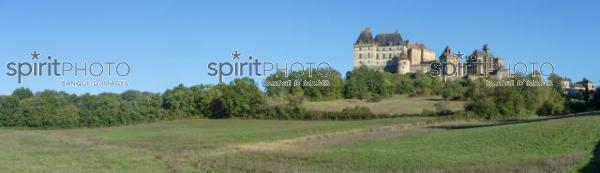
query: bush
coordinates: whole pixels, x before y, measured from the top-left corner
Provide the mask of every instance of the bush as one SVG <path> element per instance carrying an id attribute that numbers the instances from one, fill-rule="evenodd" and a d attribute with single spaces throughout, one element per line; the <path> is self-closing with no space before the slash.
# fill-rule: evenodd
<path id="1" fill-rule="evenodd" d="M 266 102 L 264 97 L 262 93 L 258 88 L 256 84 L 253 79 L 249 78 L 244 78 L 240 79 L 236 79 L 229 84 L 221 84 L 214 87 L 221 93 L 210 103 L 211 110 L 211 114 L 210 118 L 227 118 L 234 117 L 245 118 L 251 117 L 261 112 L 261 111 L 265 106 Z"/>
<path id="2" fill-rule="evenodd" d="M 473 112 L 482 118 L 489 119 L 501 119 L 524 118 L 530 115 L 555 115 L 564 113 L 564 99 L 558 91 L 551 87 L 531 87 L 525 86 L 503 87 L 488 87 L 484 85 L 483 79 L 474 82 L 470 90 L 470 97 L 466 110 Z M 517 78 L 513 80 L 539 80 L 539 78 Z M 489 81 L 493 79 L 485 79 Z"/>
<path id="3" fill-rule="evenodd" d="M 88 95 L 83 95 L 80 104 L 81 115 L 80 123 L 82 126 L 91 127 L 110 126 L 119 125 L 132 124 L 136 122 L 144 120 L 145 119 L 136 113 L 133 107 L 124 100 L 117 94 L 104 93 L 96 96 Z"/>
<path id="4" fill-rule="evenodd" d="M 301 81 L 302 84 L 305 81 L 309 82 L 324 81 L 328 82 L 328 86 L 313 86 L 301 84 L 300 86 L 266 86 L 266 95 L 273 97 L 283 97 L 291 95 L 297 96 L 300 94 L 307 99 L 315 101 L 337 99 L 342 98 L 343 82 L 341 78 L 341 74 L 337 71 L 332 69 L 313 69 L 310 71 L 296 71 L 292 72 L 286 76 L 286 74 L 282 72 L 275 73 L 266 78 L 265 81 L 269 81 L 273 82 L 278 81 Z"/>
<path id="5" fill-rule="evenodd" d="M 594 108 L 595 109 L 600 109 L 600 88 L 597 88 L 593 95 L 591 100 L 590 103 L 590 107 Z"/>
<path id="6" fill-rule="evenodd" d="M 79 109 L 61 94 L 54 91 L 45 91 L 37 95 L 20 101 L 20 112 L 19 114 L 22 119 L 17 121 L 19 126 L 39 127 L 46 128 L 55 127 L 68 128 L 77 126 L 79 118 Z"/>
<path id="7" fill-rule="evenodd" d="M 0 126 L 20 126 L 24 125 L 23 121 L 24 119 L 22 116 L 21 108 L 19 100 L 16 97 L 12 96 L 0 96 Z"/>
<path id="8" fill-rule="evenodd" d="M 390 86 L 389 82 L 384 75 L 385 72 L 380 72 L 374 69 L 365 66 L 361 66 L 352 70 L 353 71 L 347 74 L 347 79 L 344 88 L 344 94 L 346 98 L 370 99 L 374 97 L 388 97 L 393 93 L 389 91 Z"/>
<path id="9" fill-rule="evenodd" d="M 436 113 L 439 115 L 448 115 L 453 114 L 453 111 L 451 110 L 449 105 L 447 101 L 442 101 L 435 103 Z"/>

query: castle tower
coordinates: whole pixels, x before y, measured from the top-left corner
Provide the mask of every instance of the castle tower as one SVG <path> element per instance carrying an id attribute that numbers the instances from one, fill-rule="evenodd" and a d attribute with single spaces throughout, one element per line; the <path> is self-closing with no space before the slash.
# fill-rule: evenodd
<path id="1" fill-rule="evenodd" d="M 371 31 L 372 30 L 368 27 L 361 32 L 354 45 L 354 60 L 353 67 L 358 67 L 362 65 L 370 66 L 374 66 L 375 62 L 376 64 L 374 57 L 376 49 Z"/>
<path id="2" fill-rule="evenodd" d="M 460 77 L 464 76 L 464 67 L 459 56 L 458 58 L 454 53 L 449 46 L 446 46 L 446 47 L 443 52 L 440 56 L 439 58 L 441 62 L 442 68 L 442 73 L 444 77 Z"/>
<path id="3" fill-rule="evenodd" d="M 400 74 L 405 74 L 410 73 L 411 69 L 410 70 L 411 65 L 410 58 L 409 60 L 408 56 L 405 51 L 402 51 L 399 57 L 398 62 L 398 69 L 397 73 Z"/>
<path id="4" fill-rule="evenodd" d="M 468 67 L 468 75 L 473 75 L 473 77 L 480 77 L 487 76 L 494 73 L 497 69 L 495 69 L 494 64 L 495 63 L 493 54 L 491 52 L 488 45 L 486 43 L 482 48 L 482 50 L 478 49 L 474 50 L 472 54 L 468 57 L 467 61 Z"/>

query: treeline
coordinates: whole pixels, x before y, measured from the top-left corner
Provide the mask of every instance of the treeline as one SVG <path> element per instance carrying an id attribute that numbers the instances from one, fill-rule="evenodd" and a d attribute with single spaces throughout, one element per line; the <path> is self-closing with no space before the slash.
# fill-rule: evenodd
<path id="1" fill-rule="evenodd" d="M 273 82 L 280 81 L 287 81 L 292 82 L 292 85 L 284 86 L 276 86 L 266 85 L 266 94 L 271 97 L 294 97 L 300 101 L 307 99 L 312 101 L 331 100 L 343 98 L 342 92 L 344 83 L 339 72 L 332 69 L 314 69 L 309 72 L 302 72 L 296 71 L 286 75 L 282 72 L 278 72 L 267 77 L 265 81 Z M 301 85 L 293 85 L 293 81 L 299 81 Z"/>
<path id="2" fill-rule="evenodd" d="M 559 115 L 568 112 L 565 100 L 560 91 L 552 87 L 518 86 L 498 86 L 494 87 L 486 86 L 486 82 L 482 79 L 478 80 L 474 80 L 468 92 L 469 101 L 466 110 L 481 118 L 492 119 L 526 118 L 531 116 L 544 115 Z M 510 80 L 540 80 L 542 78 L 524 77 L 522 78 L 511 78 Z M 497 81 L 494 79 L 484 79 L 490 81 Z"/>
<path id="3" fill-rule="evenodd" d="M 525 118 L 531 116 L 558 115 L 600 109 L 600 92 L 594 92 L 590 89 L 573 96 L 563 94 L 564 90 L 561 86 L 561 82 L 564 78 L 554 74 L 547 79 L 553 83 L 553 87 L 517 86 L 509 86 L 495 87 L 486 85 L 486 81 L 497 81 L 496 77 L 475 79 L 457 78 L 451 79 L 444 82 L 439 78 L 422 73 L 407 75 L 402 75 L 384 72 L 362 66 L 346 73 L 346 77 L 341 83 L 339 73 L 335 72 L 331 79 L 337 80 L 331 90 L 319 90 L 318 95 L 305 93 L 312 93 L 313 87 L 285 87 L 267 88 L 267 93 L 271 96 L 285 96 L 293 102 L 298 102 L 298 94 L 302 97 L 301 101 L 305 99 L 312 100 L 334 99 L 345 98 L 353 98 L 371 101 L 377 101 L 395 94 L 404 94 L 412 96 L 427 96 L 436 95 L 441 96 L 443 100 L 460 100 L 468 102 L 465 114 L 470 117 L 489 119 Z M 430 114 L 444 115 L 453 114 L 445 103 L 436 104 L 434 112 L 425 112 L 422 114 Z M 528 77 L 518 77 L 508 78 L 503 80 L 539 81 L 545 80 L 529 73 Z M 278 77 L 272 76 L 267 79 L 281 78 L 281 73 Z M 305 77 L 300 80 L 310 80 Z"/>
<path id="4" fill-rule="evenodd" d="M 152 93 L 135 91 L 128 91 L 121 94 L 104 93 L 97 95 L 84 94 L 80 96 L 49 90 L 33 94 L 31 90 L 23 88 L 18 88 L 10 96 L 0 96 L 0 126 L 16 126 L 39 127 L 59 127 L 63 128 L 108 126 L 128 124 L 136 122 L 147 122 L 166 118 L 165 110 L 161 108 L 161 95 Z"/>
<path id="5" fill-rule="evenodd" d="M 268 105 L 266 101 L 267 97 L 258 87 L 254 80 L 249 78 L 240 78 L 227 84 L 209 85 L 202 85 L 187 87 L 180 85 L 161 94 L 131 90 L 119 94 L 109 93 L 104 93 L 96 95 L 87 94 L 79 95 L 71 94 L 49 90 L 35 93 L 25 88 L 18 88 L 10 95 L 0 96 L 0 126 L 12 127 L 17 126 L 47 128 L 100 127 L 131 124 L 161 120 L 193 118 L 212 118 L 216 119 L 229 118 L 258 119 L 292 119 L 315 120 L 358 120 L 379 118 L 383 116 L 388 117 L 394 115 L 385 115 L 373 114 L 368 108 L 360 107 L 344 109 L 340 112 L 327 112 L 307 110 L 300 105 L 292 102 L 278 105 Z"/>
<path id="6" fill-rule="evenodd" d="M 382 72 L 365 66 L 361 66 L 345 74 L 347 78 L 343 79 L 338 71 L 326 69 L 321 69 L 317 71 L 320 73 L 313 72 L 312 77 L 307 73 L 294 72 L 290 74 L 276 73 L 266 78 L 266 81 L 284 81 L 288 80 L 295 81 L 313 81 L 324 80 L 329 81 L 329 85 L 325 86 L 278 86 L 266 87 L 266 92 L 268 96 L 275 97 L 301 97 L 301 100 L 319 101 L 324 100 L 332 100 L 344 98 L 353 98 L 372 101 L 376 101 L 397 94 L 408 94 L 412 96 L 421 96 L 440 95 L 448 99 L 463 99 L 468 85 L 467 80 L 460 79 L 449 81 L 445 83 L 438 79 L 429 75 L 421 73 L 410 75 L 400 75 L 386 72 Z M 324 77 L 317 74 L 330 74 Z"/>
<path id="7" fill-rule="evenodd" d="M 21 126 L 46 128 L 55 127 L 65 128 L 78 127 L 96 127 L 122 125 L 161 120 L 200 117 L 220 118 L 239 117 L 248 117 L 256 114 L 264 109 L 264 96 L 252 79 L 246 78 L 235 80 L 228 84 L 221 84 L 212 86 L 202 85 L 191 87 L 178 86 L 162 94 L 130 90 L 120 94 L 106 93 L 95 95 L 86 94 L 79 96 L 50 90 L 34 93 L 30 89 L 22 88 L 17 89 L 10 95 L 0 97 L 0 126 Z"/>
<path id="8" fill-rule="evenodd" d="M 446 100 L 460 100 L 468 102 L 465 115 L 488 119 L 522 118 L 527 116 L 544 115 L 554 115 L 600 109 L 600 92 L 587 91 L 577 96 L 564 97 L 560 86 L 561 77 L 554 75 L 548 78 L 554 82 L 554 87 L 488 87 L 483 81 L 496 79 L 454 79 L 443 82 L 439 79 L 425 74 L 401 75 L 383 72 L 361 66 L 348 72 L 343 80 L 339 72 L 332 70 L 313 71 L 313 75 L 295 72 L 288 76 L 278 72 L 270 76 L 265 80 L 329 81 L 327 86 L 309 86 L 305 85 L 285 87 L 267 87 L 265 92 L 261 91 L 255 81 L 249 78 L 236 79 L 228 83 L 213 85 L 200 85 L 189 87 L 180 85 L 161 93 L 154 93 L 131 90 L 118 94 L 110 93 L 77 95 L 49 90 L 35 93 L 25 88 L 16 89 L 11 95 L 0 96 L 0 126 L 19 126 L 49 128 L 54 127 L 66 128 L 77 127 L 98 127 L 130 124 L 170 119 L 199 118 L 212 118 L 216 119 L 229 118 L 328 120 L 355 120 L 402 116 L 373 114 L 368 108 L 362 107 L 349 108 L 339 112 L 324 112 L 305 109 L 301 103 L 306 100 L 329 100 L 345 98 L 353 98 L 371 101 L 377 101 L 395 94 L 404 94 L 412 96 L 423 96 L 440 95 L 444 101 L 435 105 L 435 110 L 422 113 L 429 115 L 447 115 L 455 113 L 447 107 Z M 277 104 L 268 103 L 269 97 L 285 100 Z M 522 78 L 532 80 L 542 80 L 539 78 Z"/>

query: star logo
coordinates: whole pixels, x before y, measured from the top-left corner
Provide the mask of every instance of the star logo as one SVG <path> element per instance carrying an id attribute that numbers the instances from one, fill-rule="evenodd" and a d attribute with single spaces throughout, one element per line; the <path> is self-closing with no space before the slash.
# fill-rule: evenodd
<path id="1" fill-rule="evenodd" d="M 36 51 L 35 51 L 29 55 L 33 56 L 32 57 L 32 61 L 34 59 L 38 59 L 38 57 L 40 54 Z"/>
<path id="2" fill-rule="evenodd" d="M 233 59 L 235 59 L 239 60 L 241 54 L 236 50 L 233 54 L 232 52 Z"/>
<path id="3" fill-rule="evenodd" d="M 459 59 L 463 59 L 461 58 L 465 55 L 459 51 L 456 53 L 455 52 L 455 57 L 456 55 Z"/>

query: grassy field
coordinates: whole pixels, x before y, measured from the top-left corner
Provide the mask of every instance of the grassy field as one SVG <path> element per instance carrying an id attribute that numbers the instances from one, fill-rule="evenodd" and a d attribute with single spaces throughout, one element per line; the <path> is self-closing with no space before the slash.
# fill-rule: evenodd
<path id="1" fill-rule="evenodd" d="M 353 99 L 344 99 L 328 101 L 312 102 L 306 102 L 302 104 L 307 108 L 312 110 L 331 111 L 340 111 L 346 108 L 351 108 L 357 106 L 364 106 L 369 108 L 374 113 L 403 114 L 418 114 L 422 113 L 424 109 L 435 110 L 435 104 L 440 102 L 441 98 L 439 96 L 423 97 L 409 97 L 405 95 L 396 95 L 389 98 L 384 99 L 378 102 L 368 102 L 363 100 Z M 463 111 L 466 102 L 462 101 L 449 101 L 449 107 L 454 111 Z"/>
<path id="2" fill-rule="evenodd" d="M 281 121 L 259 120 L 187 120 L 155 123 L 131 126 L 104 128 L 57 130 L 28 130 L 0 129 L 0 170 L 11 172 L 45 172 L 49 170 L 56 172 L 190 172 L 198 170 L 197 163 L 210 153 L 230 152 L 235 145 L 272 141 L 326 133 L 339 132 L 364 128 L 373 128 L 398 124 L 406 124 L 426 121 L 432 119 L 425 117 L 385 119 L 363 121 Z"/>
<path id="3" fill-rule="evenodd" d="M 575 172 L 585 169 L 597 170 L 589 166 L 598 165 L 600 154 L 600 115 L 544 120 L 506 123 L 488 122 L 432 122 L 433 118 L 425 117 L 412 117 L 358 121 L 287 121 L 265 120 L 187 120 L 108 128 L 52 130 L 0 129 L 0 169 L 4 172 L 420 172 Z"/>

